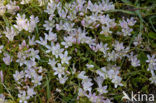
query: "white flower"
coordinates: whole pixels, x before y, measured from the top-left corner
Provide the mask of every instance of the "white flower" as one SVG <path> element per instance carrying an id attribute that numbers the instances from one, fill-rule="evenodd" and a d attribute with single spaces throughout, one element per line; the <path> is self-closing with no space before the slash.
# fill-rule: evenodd
<path id="1" fill-rule="evenodd" d="M 109 0 L 102 0 L 102 7 L 104 11 L 113 10 L 115 9 L 115 4 L 114 6 L 113 2 L 109 2 Z"/>
<path id="2" fill-rule="evenodd" d="M 113 32 L 111 30 L 110 32 L 110 27 L 106 26 L 102 26 L 102 32 L 101 30 L 100 34 L 105 34 L 103 35 L 107 36 Z"/>
<path id="3" fill-rule="evenodd" d="M 16 82 L 17 82 L 24 77 L 24 72 L 23 71 L 19 72 L 17 70 L 14 75 L 13 73 L 13 76 Z"/>
<path id="4" fill-rule="evenodd" d="M 131 31 L 132 33 L 133 29 L 129 28 L 125 29 L 122 29 L 122 32 L 123 36 L 131 36 Z"/>
<path id="5" fill-rule="evenodd" d="M 26 17 L 24 13 L 23 15 L 17 14 L 16 21 L 17 25 L 13 25 L 20 31 L 24 30 L 23 29 L 27 31 L 28 29 L 28 24 L 27 26 L 28 19 L 24 18 Z"/>
<path id="6" fill-rule="evenodd" d="M 6 57 L 3 57 L 3 60 L 6 65 L 10 65 L 10 64 L 12 61 L 12 57 L 8 54 L 5 53 L 4 56 Z"/>
<path id="7" fill-rule="evenodd" d="M 32 96 L 36 94 L 36 92 L 34 90 L 34 88 L 27 87 L 27 96 L 30 97 L 34 97 Z"/>
<path id="8" fill-rule="evenodd" d="M 84 96 L 85 96 L 85 93 L 82 88 L 79 88 L 78 96 L 81 96 L 79 97 Z"/>
<path id="9" fill-rule="evenodd" d="M 82 80 L 82 83 L 84 91 L 90 91 L 91 93 L 93 83 L 91 81 L 93 80 L 89 78 L 86 78 Z"/>
<path id="10" fill-rule="evenodd" d="M 75 64 L 73 64 L 72 67 L 72 72 L 71 70 L 73 76 L 76 72 Z"/>
<path id="11" fill-rule="evenodd" d="M 17 24 L 13 25 L 20 31 L 25 30 L 31 32 L 33 32 L 35 28 L 37 25 L 37 24 L 39 21 L 38 17 L 34 17 L 34 15 L 32 15 L 30 16 L 30 20 L 26 19 L 26 17 L 24 13 L 23 15 L 17 14 L 16 21 Z"/>
<path id="12" fill-rule="evenodd" d="M 57 61 L 54 60 L 56 59 L 51 60 L 50 58 L 48 63 L 51 67 L 55 67 L 55 66 L 57 62 Z"/>
<path id="13" fill-rule="evenodd" d="M 5 46 L 1 45 L 0 48 L 0 53 L 2 53 L 3 47 Z"/>
<path id="14" fill-rule="evenodd" d="M 28 48 L 30 46 L 27 45 L 25 40 L 24 39 L 20 45 L 19 43 L 19 49 L 22 50 L 24 48 Z"/>
<path id="15" fill-rule="evenodd" d="M 88 2 L 88 6 L 87 7 L 90 11 L 95 12 L 101 12 L 102 9 L 99 5 L 95 4 L 91 4 L 93 3 L 89 0 Z"/>
<path id="16" fill-rule="evenodd" d="M 116 59 L 117 59 L 119 55 L 113 50 L 111 53 L 108 53 L 107 61 L 116 61 Z"/>
<path id="17" fill-rule="evenodd" d="M 78 35 L 78 39 L 77 37 L 78 41 L 78 43 L 83 43 L 81 44 L 86 43 L 88 43 L 89 45 L 88 40 L 92 38 L 86 36 L 87 32 L 86 31 L 81 29 L 82 28 L 78 28 L 76 31 Z"/>
<path id="18" fill-rule="evenodd" d="M 34 77 L 32 81 L 33 82 L 35 87 L 42 84 L 41 83 L 43 77 L 38 75 L 34 75 Z"/>
<path id="19" fill-rule="evenodd" d="M 68 77 L 66 76 L 62 77 L 59 77 L 59 80 L 60 84 L 63 84 L 67 81 Z"/>
<path id="20" fill-rule="evenodd" d="M 116 19 L 111 19 L 108 14 L 106 15 L 99 15 L 98 21 L 99 20 L 101 24 L 105 25 L 106 28 L 112 28 L 116 25 L 115 20 Z"/>
<path id="21" fill-rule="evenodd" d="M 10 0 L 9 4 L 6 5 L 7 9 L 7 11 L 8 13 L 15 14 L 17 10 L 18 11 L 20 9 L 19 6 L 16 6 L 16 1 L 12 2 L 14 1 Z"/>
<path id="22" fill-rule="evenodd" d="M 61 19 L 59 24 L 56 24 L 56 30 L 61 31 L 59 30 L 63 30 L 64 26 L 63 25 L 63 21 Z"/>
<path id="23" fill-rule="evenodd" d="M 86 71 L 82 71 L 78 76 L 78 78 L 83 79 L 82 81 L 83 89 L 86 91 L 91 91 L 92 89 L 92 87 L 90 87 L 94 84 L 90 81 L 92 80 L 86 76 L 84 76 L 85 72 Z"/>
<path id="24" fill-rule="evenodd" d="M 87 79 L 89 77 L 85 76 L 86 71 L 85 73 L 85 71 L 80 71 L 82 72 L 78 74 L 78 78 L 81 79 Z"/>
<path id="25" fill-rule="evenodd" d="M 94 68 L 94 65 L 88 64 L 86 64 L 87 68 L 89 69 L 90 68 Z"/>
<path id="26" fill-rule="evenodd" d="M 26 68 L 30 68 L 36 65 L 36 62 L 32 60 L 25 60 L 24 64 L 28 67 Z"/>
<path id="27" fill-rule="evenodd" d="M 136 55 L 132 57 L 130 57 L 131 63 L 132 66 L 135 67 L 140 66 L 140 61 L 138 60 Z"/>
<path id="28" fill-rule="evenodd" d="M 17 54 L 18 59 L 15 61 L 18 62 L 20 65 L 21 67 L 24 63 L 25 65 L 25 63 L 27 56 L 26 52 L 18 52 L 18 56 Z"/>
<path id="29" fill-rule="evenodd" d="M 67 31 L 68 32 L 72 31 L 73 29 L 73 25 L 74 27 L 75 23 L 71 23 L 65 22 L 63 25 L 63 29 Z"/>
<path id="30" fill-rule="evenodd" d="M 57 65 L 57 67 L 53 67 L 54 72 L 55 70 L 54 75 L 58 75 L 59 78 L 61 78 L 63 74 L 64 75 L 65 74 L 64 70 L 65 72 L 65 68 L 63 67 L 62 66 L 59 62 Z"/>
<path id="31" fill-rule="evenodd" d="M 4 14 L 6 11 L 6 6 L 2 5 L 4 4 L 0 2 L 0 16 L 4 15 Z"/>
<path id="32" fill-rule="evenodd" d="M 100 1 L 97 5 L 97 3 L 94 4 L 89 0 L 88 3 L 87 7 L 90 11 L 100 13 L 103 11 L 113 10 L 115 8 L 113 4 L 112 3 L 112 2 L 107 1 L 109 0 L 105 1 L 107 0 L 102 0 L 102 4 Z"/>
<path id="33" fill-rule="evenodd" d="M 47 38 L 43 39 L 44 38 L 40 37 L 39 36 L 40 40 L 36 40 L 36 43 L 38 43 L 44 46 L 48 45 L 47 44 Z"/>
<path id="34" fill-rule="evenodd" d="M 102 86 L 104 79 L 105 78 L 98 76 L 100 77 L 96 77 L 95 80 L 97 82 L 98 86 L 97 91 L 101 94 L 109 92 L 105 89 L 107 89 L 107 86 Z"/>
<path id="35" fill-rule="evenodd" d="M 137 55 L 133 55 L 133 52 L 131 52 L 129 56 L 128 54 L 127 56 L 131 62 L 131 65 L 134 67 L 140 66 L 140 60 L 137 59 Z"/>
<path id="36" fill-rule="evenodd" d="M 39 6 L 41 6 L 45 5 L 48 1 L 49 0 L 38 0 L 39 4 L 40 2 Z"/>
<path id="37" fill-rule="evenodd" d="M 28 36 L 29 42 L 30 47 L 31 46 L 36 44 L 35 40 L 35 36 L 33 36 L 30 40 L 30 36 Z"/>
<path id="38" fill-rule="evenodd" d="M 27 4 L 32 0 L 23 0 L 19 3 L 23 4 Z"/>
<path id="39" fill-rule="evenodd" d="M 44 37 L 48 39 L 46 40 L 52 41 L 56 41 L 57 40 L 57 36 L 56 33 L 54 33 L 50 31 L 49 30 L 49 34 L 45 34 L 47 33 L 43 34 L 46 36 Z"/>
<path id="40" fill-rule="evenodd" d="M 33 67 L 30 67 L 26 69 L 25 72 L 25 77 L 28 78 L 33 78 L 35 74 L 36 76 L 37 74 Z"/>
<path id="41" fill-rule="evenodd" d="M 156 59 L 154 53 L 152 56 L 148 55 L 147 54 L 148 60 L 146 60 L 146 62 L 152 65 L 156 65 Z"/>
<path id="42" fill-rule="evenodd" d="M 19 34 L 18 33 L 13 27 L 10 28 L 6 27 L 6 31 L 4 32 L 5 36 L 10 40 L 8 41 L 13 41 L 15 36 Z"/>
<path id="43" fill-rule="evenodd" d="M 71 46 L 72 46 L 73 42 L 77 41 L 74 39 L 76 38 L 71 37 L 73 36 L 67 36 L 69 37 L 64 37 L 64 40 L 66 41 L 60 43 L 66 47 L 64 48 L 67 48 Z"/>
<path id="44" fill-rule="evenodd" d="M 43 73 L 45 71 L 42 67 L 41 65 L 40 67 L 36 68 L 38 69 L 38 73 Z"/>
<path id="45" fill-rule="evenodd" d="M 137 38 L 136 36 L 133 43 L 135 46 L 136 46 L 142 43 L 142 34 L 138 34 Z"/>
<path id="46" fill-rule="evenodd" d="M 112 69 L 107 72 L 108 73 L 108 77 L 111 79 L 114 79 L 116 75 L 117 76 L 119 73 L 119 71 L 116 71 Z"/>
<path id="47" fill-rule="evenodd" d="M 102 53 L 103 51 L 103 53 L 106 57 L 107 53 L 107 50 L 109 50 L 107 42 L 106 44 L 103 44 L 101 41 L 100 44 L 97 45 L 97 47 Z"/>
<path id="48" fill-rule="evenodd" d="M 125 46 L 124 48 L 123 43 L 120 43 L 117 41 L 116 40 L 114 46 L 116 51 L 121 52 L 119 51 L 124 50 Z"/>
<path id="49" fill-rule="evenodd" d="M 71 11 L 67 13 L 69 13 L 67 17 L 68 19 L 72 21 L 76 19 L 77 18 L 76 14 L 77 16 L 77 11 L 74 6 L 69 8 L 70 10 Z"/>
<path id="50" fill-rule="evenodd" d="M 96 93 L 93 93 L 92 95 L 91 91 L 89 91 L 89 95 L 85 94 L 85 96 L 87 96 L 90 102 L 91 101 L 93 103 L 98 103 L 98 99 L 97 101 L 98 97 L 97 95 L 96 97 Z M 100 103 L 102 103 L 101 101 Z"/>
<path id="51" fill-rule="evenodd" d="M 107 72 L 106 67 L 102 67 L 101 70 L 97 70 L 96 72 L 97 74 L 105 79 L 109 76 L 108 75 Z"/>
<path id="52" fill-rule="evenodd" d="M 32 61 L 36 61 L 34 60 L 36 59 L 40 60 L 40 58 L 38 54 L 39 54 L 39 50 L 35 50 L 32 48 L 27 51 L 30 51 L 29 57 L 30 56 Z"/>
<path id="53" fill-rule="evenodd" d="M 61 89 L 57 88 L 56 87 L 56 91 L 60 93 L 61 91 Z"/>
<path id="54" fill-rule="evenodd" d="M 2 94 L 0 94 L 0 103 L 6 103 L 5 98 L 6 97 Z"/>
<path id="55" fill-rule="evenodd" d="M 154 83 L 156 86 L 156 75 L 153 75 L 149 80 L 152 82 L 150 83 Z"/>
<path id="56" fill-rule="evenodd" d="M 114 103 L 110 101 L 112 100 L 110 100 L 108 98 L 102 102 L 107 103 Z"/>
<path id="57" fill-rule="evenodd" d="M 148 72 L 150 69 L 151 73 L 152 71 L 155 72 L 152 70 L 156 70 L 156 65 L 149 64 L 148 66 L 148 70 L 147 68 Z"/>
<path id="58" fill-rule="evenodd" d="M 49 53 L 53 51 L 54 45 L 54 41 L 53 43 L 52 41 L 50 46 L 48 45 L 46 45 L 46 48 L 49 50 L 46 50 L 46 53 Z"/>
<path id="59" fill-rule="evenodd" d="M 49 21 L 45 21 L 45 24 L 42 26 L 44 26 L 46 30 L 52 31 L 52 30 L 55 26 L 55 21 L 50 19 Z"/>
<path id="60" fill-rule="evenodd" d="M 94 79 L 100 88 L 102 86 L 104 79 L 103 77 L 99 76 Z"/>
<path id="61" fill-rule="evenodd" d="M 83 5 L 87 2 L 84 0 L 76 0 L 78 10 L 83 12 L 84 8 L 85 9 Z"/>
<path id="62" fill-rule="evenodd" d="M 48 9 L 44 11 L 47 13 L 53 15 L 55 11 L 57 6 L 55 2 L 53 1 L 55 0 L 50 0 L 50 3 L 48 3 L 47 8 Z"/>
<path id="63" fill-rule="evenodd" d="M 123 34 L 123 36 L 130 36 L 132 31 L 134 30 L 132 29 L 128 26 L 132 26 L 137 22 L 133 19 L 135 18 L 128 19 L 126 20 L 128 21 L 124 20 L 124 18 L 120 21 L 119 22 L 120 24 L 119 25 L 121 26 L 122 30 L 122 32 L 118 32 L 119 35 Z"/>
<path id="64" fill-rule="evenodd" d="M 30 16 L 30 20 L 31 21 L 27 22 L 28 27 L 28 31 L 31 32 L 33 32 L 35 28 L 36 27 L 38 22 L 39 22 L 39 18 L 38 17 L 34 17 L 34 15 L 32 15 Z M 26 28 L 25 30 L 27 30 Z"/>
<path id="65" fill-rule="evenodd" d="M 20 99 L 19 103 L 29 103 L 26 101 L 30 98 L 28 96 L 27 98 L 26 91 L 21 91 L 20 89 L 19 93 L 20 92 L 18 95 L 19 99 Z"/>
<path id="66" fill-rule="evenodd" d="M 66 52 L 64 54 L 60 54 L 61 62 L 62 64 L 67 63 L 65 64 L 69 64 L 69 60 L 72 58 L 69 56 L 68 55 L 68 51 L 64 51 Z"/>
<path id="67" fill-rule="evenodd" d="M 56 59 L 57 58 L 61 55 L 64 50 L 65 49 L 61 49 L 60 46 L 60 44 L 58 42 L 54 47 L 53 45 L 53 49 L 52 54 L 55 55 Z"/>
<path id="68" fill-rule="evenodd" d="M 68 9 L 62 10 L 64 9 L 58 8 L 57 11 L 58 9 L 58 13 L 61 18 L 65 19 L 67 15 L 68 11 Z"/>
<path id="69" fill-rule="evenodd" d="M 4 77 L 2 69 L 0 72 L 0 80 L 2 84 L 4 81 Z"/>
<path id="70" fill-rule="evenodd" d="M 114 76 L 116 77 L 113 79 L 112 78 L 112 83 L 114 83 L 116 89 L 118 86 L 123 86 L 123 84 L 121 82 L 122 78 L 118 76 Z"/>
<path id="71" fill-rule="evenodd" d="M 136 22 L 136 19 L 135 21 L 133 17 L 129 18 L 131 19 L 127 19 L 127 22 L 129 26 L 134 26 Z"/>
<path id="72" fill-rule="evenodd" d="M 128 24 L 124 19 L 124 17 L 120 22 L 119 20 L 119 25 L 124 29 L 130 28 L 128 26 Z"/>
<path id="73" fill-rule="evenodd" d="M 105 86 L 101 87 L 103 86 L 99 87 L 98 86 L 97 91 L 101 94 L 103 94 L 109 92 L 107 90 L 107 86 Z"/>

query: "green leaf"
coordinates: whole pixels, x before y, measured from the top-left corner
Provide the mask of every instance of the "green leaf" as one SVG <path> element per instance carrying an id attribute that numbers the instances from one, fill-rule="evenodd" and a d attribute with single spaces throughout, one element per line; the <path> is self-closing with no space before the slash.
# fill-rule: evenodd
<path id="1" fill-rule="evenodd" d="M 156 39 L 156 33 L 152 32 L 151 32 L 148 34 L 151 39 Z"/>
<path id="2" fill-rule="evenodd" d="M 133 4 L 128 0 L 120 0 L 123 2 L 127 4 Z"/>
<path id="3" fill-rule="evenodd" d="M 149 18 L 149 21 L 154 31 L 156 32 L 156 28 L 154 27 L 152 19 L 154 19 L 156 16 L 153 16 Z"/>
<path id="4" fill-rule="evenodd" d="M 145 64 L 147 59 L 147 55 L 146 57 L 145 53 L 141 52 L 138 56 L 139 61 L 140 59 L 141 64 Z"/>
<path id="5" fill-rule="evenodd" d="M 156 44 L 153 40 L 151 44 L 152 48 L 156 48 Z"/>
<path id="6" fill-rule="evenodd" d="M 47 91 L 47 97 L 49 100 L 50 96 L 50 91 L 49 84 L 49 80 L 47 76 L 46 75 L 46 79 Z"/>
<path id="7" fill-rule="evenodd" d="M 126 10 L 118 9 L 114 9 L 116 10 L 110 10 L 107 12 L 120 12 L 125 13 L 131 15 L 136 15 L 135 12 L 130 11 Z"/>
<path id="8" fill-rule="evenodd" d="M 9 20 L 8 19 L 4 14 L 3 19 L 7 27 L 9 27 Z"/>

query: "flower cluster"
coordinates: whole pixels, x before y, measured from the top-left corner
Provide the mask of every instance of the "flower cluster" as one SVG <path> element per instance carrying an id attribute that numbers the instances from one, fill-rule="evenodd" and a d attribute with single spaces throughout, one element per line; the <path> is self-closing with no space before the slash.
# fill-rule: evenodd
<path id="1" fill-rule="evenodd" d="M 17 87 L 19 92 L 18 96 L 20 99 L 20 101 L 18 102 L 23 103 L 21 102 L 27 103 L 27 100 L 34 96 L 36 93 L 34 89 L 38 86 L 41 85 L 41 82 L 43 78 L 44 72 L 45 74 L 45 69 L 43 69 L 40 65 L 38 68 L 36 61 L 36 60 L 40 60 L 40 56 L 38 55 L 39 51 L 37 50 L 32 49 L 34 48 L 29 48 L 29 44 L 28 46 L 24 40 L 21 45 L 19 45 L 18 59 L 15 61 L 19 63 L 21 67 L 25 67 L 24 68 L 23 70 L 19 72 L 20 71 L 15 71 L 15 75 L 14 73 L 13 76 L 18 85 L 18 87 Z"/>
<path id="2" fill-rule="evenodd" d="M 131 36 L 131 32 L 134 30 L 131 28 L 130 27 L 134 26 L 136 22 L 134 19 L 135 18 L 131 18 L 126 20 L 123 18 L 123 20 L 119 21 L 119 25 L 120 25 L 122 29 L 121 32 L 118 32 L 119 35 L 127 36 Z"/>
<path id="3" fill-rule="evenodd" d="M 150 79 L 152 84 L 153 83 L 156 84 L 156 73 L 155 75 L 156 67 L 156 56 L 155 55 L 149 56 L 151 55 L 147 55 L 148 59 L 148 60 L 145 61 L 150 64 L 148 64 L 148 69 L 147 70 L 151 72 L 152 76 Z"/>
<path id="4" fill-rule="evenodd" d="M 68 66 L 62 66 L 64 63 L 68 65 L 69 65 L 69 61 L 72 57 L 68 57 L 68 53 L 67 49 L 71 47 L 76 44 L 80 45 L 81 44 L 88 44 L 91 49 L 96 52 L 100 50 L 103 54 L 104 58 L 107 58 L 107 61 L 116 61 L 118 58 L 121 59 L 126 56 L 130 48 L 131 47 L 124 47 L 123 43 L 118 43 L 120 42 L 116 40 L 114 44 L 111 46 L 115 49 L 108 52 L 109 48 L 108 49 L 108 44 L 103 44 L 102 42 L 98 43 L 97 43 L 96 39 L 93 39 L 93 37 L 90 37 L 88 31 L 87 33 L 86 29 L 95 29 L 101 27 L 102 31 L 99 33 L 102 35 L 108 36 L 114 33 L 110 30 L 119 24 L 115 23 L 115 19 L 111 19 L 108 15 L 104 15 L 103 13 L 104 11 L 113 10 L 115 6 L 111 3 L 110 3 L 103 1 L 104 2 L 97 4 L 93 4 L 90 0 L 87 4 L 85 1 L 78 1 L 74 2 L 71 4 L 65 4 L 65 6 L 63 10 L 62 8 L 62 4 L 54 1 L 50 1 L 52 2 L 48 3 L 47 10 L 44 11 L 49 14 L 49 20 L 44 22 L 46 23 L 43 25 L 45 28 L 49 33 L 50 34 L 45 34 L 45 38 L 40 37 L 40 38 L 39 42 L 37 39 L 37 42 L 47 48 L 46 53 L 50 53 L 55 56 L 56 59 L 51 60 L 50 58 L 48 63 L 52 68 L 54 71 L 54 75 L 58 75 L 58 79 L 61 84 L 64 84 L 67 79 L 68 81 Z M 92 79 L 87 76 L 85 76 L 86 71 L 81 71 L 78 75 L 78 79 L 82 79 L 82 85 L 83 89 L 79 89 L 83 94 L 87 97 L 93 102 L 99 101 L 103 101 L 104 98 L 100 96 L 104 93 L 107 93 L 107 86 L 102 86 L 103 81 L 108 78 L 112 80 L 112 83 L 114 83 L 116 89 L 119 86 L 124 86 L 121 82 L 122 78 L 119 75 L 119 69 L 121 68 L 113 65 L 107 67 L 108 71 L 104 66 L 101 70 L 94 71 L 99 75 L 95 81 L 97 82 L 98 86 L 97 90 L 99 93 L 96 97 L 96 93 L 90 94 L 93 90 L 92 87 L 94 84 Z M 64 36 L 64 41 L 60 43 L 56 41 L 58 40 L 58 39 L 55 33 L 52 32 L 55 30 L 56 27 L 57 32 L 65 31 L 64 33 L 68 36 Z M 133 18 L 127 20 L 125 24 L 132 26 L 136 23 L 135 22 Z M 60 22 L 55 19 L 56 14 L 55 13 L 56 9 L 58 12 L 58 16 L 59 14 Z M 137 64 L 133 64 L 136 59 L 136 55 L 134 58 L 130 59 L 130 60 L 134 66 L 139 65 Z M 76 25 L 79 21 L 83 29 L 80 27 L 77 28 Z M 90 10 L 92 13 L 91 15 L 87 15 Z M 77 19 L 77 16 L 79 16 L 83 19 Z M 57 60 L 59 56 L 61 60 L 56 61 Z M 130 28 L 127 26 L 126 30 Z M 92 69 L 95 66 L 91 66 Z M 94 95 L 93 97 L 88 95 Z M 49 44 L 49 41 L 51 45 L 47 45 Z M 121 23 L 120 21 L 119 26 Z M 88 67 L 90 68 L 89 64 Z M 86 93 L 89 92 L 89 94 Z M 72 9 L 75 8 L 77 9 Z M 93 8 L 95 9 L 90 9 Z M 57 62 L 60 61 L 59 63 Z"/>
<path id="5" fill-rule="evenodd" d="M 17 14 L 15 13 L 20 9 L 19 6 L 16 5 L 16 1 L 12 2 L 14 1 L 10 0 L 10 2 L 6 5 L 4 5 L 4 0 L 3 0 L 1 1 L 0 2 L 0 15 L 3 16 L 5 14 L 3 13 L 7 13 L 5 12 L 15 15 L 13 14 Z"/>
<path id="6" fill-rule="evenodd" d="M 114 4 L 108 0 L 103 0 L 97 2 L 93 2 L 90 0 L 76 0 L 72 2 L 68 2 L 64 3 L 59 0 L 38 0 L 39 6 L 33 5 L 33 7 L 38 9 L 43 6 L 46 10 L 39 12 L 46 15 L 46 17 L 38 15 L 32 14 L 28 17 L 26 12 L 24 13 L 15 13 L 20 9 L 16 2 L 10 1 L 6 6 L 0 1 L 0 15 L 5 15 L 5 11 L 13 15 L 12 20 L 6 27 L 0 38 L 6 38 L 10 40 L 5 43 L 0 41 L 0 58 L 2 54 L 2 62 L 5 67 L 12 67 L 12 65 L 16 65 L 16 70 L 14 70 L 12 76 L 16 84 L 16 89 L 18 92 L 18 102 L 23 103 L 29 103 L 38 93 L 38 87 L 43 86 L 44 79 L 48 79 L 47 74 L 50 74 L 56 85 L 54 88 L 57 92 L 62 92 L 59 86 L 61 85 L 73 86 L 72 91 L 77 93 L 76 101 L 80 101 L 83 97 L 93 103 L 111 103 L 113 99 L 109 97 L 110 88 L 123 88 L 127 85 L 124 80 L 125 79 L 122 73 L 123 65 L 132 68 L 141 68 L 142 64 L 142 60 L 140 60 L 136 47 L 144 48 L 143 41 L 143 36 L 140 32 L 138 35 L 134 35 L 133 27 L 137 24 L 137 18 L 133 17 L 124 17 L 120 20 L 115 18 L 107 12 L 115 10 L 115 4 Z M 148 63 L 148 68 L 147 70 L 151 72 L 152 76 L 149 80 L 156 85 L 156 58 L 155 54 L 151 55 L 147 53 L 147 58 L 144 64 Z M 31 4 L 32 0 L 21 0 L 19 3 L 20 6 Z M 1 82 L 4 82 L 3 70 L 0 70 L 0 74 Z M 0 93 L 0 102 L 5 100 L 5 96 Z M 10 47 L 15 47 L 15 50 L 8 49 L 7 42 Z M 21 40 L 16 41 L 15 35 L 21 39 Z M 47 85 L 51 85 L 49 80 Z"/>
<path id="7" fill-rule="evenodd" d="M 30 20 L 26 19 L 25 16 L 26 18 L 25 14 L 22 15 L 18 14 L 17 15 L 16 20 L 17 18 L 16 25 L 13 26 L 19 30 L 17 31 L 21 31 L 24 30 L 29 32 L 33 32 L 35 27 L 36 27 L 37 23 L 39 22 L 38 17 L 34 17 L 34 15 L 30 16 Z"/>
<path id="8" fill-rule="evenodd" d="M 20 4 L 24 5 L 25 4 L 29 4 L 34 1 L 32 0 L 21 0 Z M 45 5 L 46 2 L 47 4 L 48 0 L 37 0 L 39 4 L 39 6 L 41 6 Z"/>
<path id="9" fill-rule="evenodd" d="M 13 41 L 15 36 L 18 35 L 20 31 L 24 30 L 30 32 L 30 33 L 33 32 L 38 22 L 39 22 L 38 17 L 35 18 L 34 15 L 30 16 L 30 20 L 29 20 L 25 18 L 25 14 L 22 15 L 22 16 L 19 14 L 17 14 L 16 20 L 17 18 L 16 23 L 18 23 L 13 26 L 10 27 L 12 28 L 6 27 L 6 31 L 4 32 L 5 36 L 10 40 L 8 41 Z"/>

